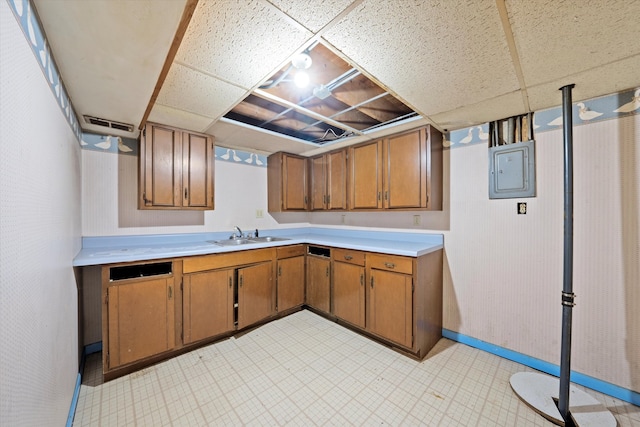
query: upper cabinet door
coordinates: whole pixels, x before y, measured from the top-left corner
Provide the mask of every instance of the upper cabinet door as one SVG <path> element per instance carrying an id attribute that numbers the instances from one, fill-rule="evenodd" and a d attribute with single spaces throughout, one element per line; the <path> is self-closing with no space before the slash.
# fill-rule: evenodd
<path id="1" fill-rule="evenodd" d="M 432 127 L 428 126 L 413 131 L 390 137 L 384 141 L 384 163 L 385 167 L 384 178 L 384 208 L 391 209 L 410 209 L 414 208 L 436 210 L 442 209 L 442 135 Z"/>
<path id="2" fill-rule="evenodd" d="M 183 206 L 193 208 L 213 209 L 214 193 L 213 181 L 214 157 L 213 145 L 209 138 L 203 135 L 188 133 L 184 133 L 183 138 L 182 151 L 183 157 L 182 162 Z"/>
<path id="3" fill-rule="evenodd" d="M 326 188 L 326 177 L 325 170 L 326 172 L 325 155 L 310 158 L 309 164 L 310 168 L 310 175 L 311 189 L 310 193 L 311 203 L 311 210 L 322 210 L 326 208 L 327 195 Z"/>
<path id="4" fill-rule="evenodd" d="M 311 158 L 309 162 L 311 185 L 311 210 L 346 210 L 346 150 L 340 150 Z"/>
<path id="5" fill-rule="evenodd" d="M 140 143 L 139 176 L 139 209 L 176 209 L 205 210 L 214 208 L 213 140 L 210 136 L 156 124 L 148 123 L 141 135 Z"/>
<path id="6" fill-rule="evenodd" d="M 369 143 L 349 148 L 349 151 L 350 209 L 375 209 L 382 208 L 382 140 Z"/>
<path id="7" fill-rule="evenodd" d="M 343 210 L 347 208 L 346 199 L 347 182 L 346 179 L 346 150 L 341 150 L 330 153 L 326 155 L 326 186 L 327 190 L 326 207 L 328 209 Z"/>
<path id="8" fill-rule="evenodd" d="M 280 152 L 269 155 L 267 163 L 268 193 L 268 209 L 270 212 L 293 211 L 307 211 L 308 203 L 307 158 Z"/>
<path id="9" fill-rule="evenodd" d="M 424 129 L 389 138 L 384 141 L 385 172 L 384 195 L 384 208 L 426 208 L 426 188 L 427 184 L 426 173 L 426 146 Z"/>
<path id="10" fill-rule="evenodd" d="M 144 129 L 141 137 L 140 158 L 140 172 L 139 183 L 141 187 L 140 196 L 140 208 L 155 208 L 179 206 L 181 202 L 180 192 L 181 184 L 181 140 L 182 136 L 179 130 L 158 125 L 151 125 Z"/>

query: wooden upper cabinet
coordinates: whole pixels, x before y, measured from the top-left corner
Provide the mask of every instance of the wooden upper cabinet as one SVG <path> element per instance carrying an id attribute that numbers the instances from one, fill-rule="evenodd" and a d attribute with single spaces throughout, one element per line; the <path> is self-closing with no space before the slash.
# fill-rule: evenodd
<path id="1" fill-rule="evenodd" d="M 293 211 L 303 211 L 308 209 L 309 198 L 308 194 L 307 171 L 307 159 L 302 157 L 280 152 L 269 155 L 267 168 L 268 186 L 268 209 L 270 212 Z"/>
<path id="2" fill-rule="evenodd" d="M 214 208 L 214 144 L 211 136 L 187 131 L 149 122 L 142 132 L 140 140 L 139 175 L 139 209 L 171 209 L 210 210 Z"/>
<path id="3" fill-rule="evenodd" d="M 382 174 L 384 170 L 382 162 L 382 141 L 375 141 L 349 148 L 349 193 L 350 209 L 377 209 L 382 208 Z"/>
<path id="4" fill-rule="evenodd" d="M 311 194 L 311 210 L 343 210 L 347 208 L 346 201 L 346 150 L 339 150 L 333 152 L 314 157 L 310 159 Z"/>
<path id="5" fill-rule="evenodd" d="M 383 206 L 388 209 L 407 209 L 411 208 L 434 209 L 442 209 L 441 189 L 442 185 L 442 141 L 441 134 L 431 127 L 427 127 L 405 133 L 385 139 L 383 145 L 383 162 L 385 169 L 383 176 L 384 186 Z M 434 190 L 440 188 L 439 192 Z"/>

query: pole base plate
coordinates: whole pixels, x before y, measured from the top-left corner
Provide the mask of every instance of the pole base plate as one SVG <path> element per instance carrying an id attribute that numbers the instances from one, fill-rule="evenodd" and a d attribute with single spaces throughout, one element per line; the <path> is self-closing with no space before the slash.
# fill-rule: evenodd
<path id="1" fill-rule="evenodd" d="M 517 396 L 532 409 L 553 423 L 562 426 L 566 425 L 556 405 L 559 393 L 559 379 L 545 374 L 530 372 L 520 372 L 511 376 L 510 385 Z M 569 409 L 574 425 L 581 427 L 617 427 L 617 421 L 608 409 L 594 397 L 570 384 L 569 395 Z"/>

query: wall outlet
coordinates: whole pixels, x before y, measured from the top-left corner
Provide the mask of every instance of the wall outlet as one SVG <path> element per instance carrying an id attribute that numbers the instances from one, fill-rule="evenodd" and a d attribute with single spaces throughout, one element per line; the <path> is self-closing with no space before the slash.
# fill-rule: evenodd
<path id="1" fill-rule="evenodd" d="M 256 212 L 256 218 L 263 218 L 263 210 L 261 209 L 257 209 Z"/>
<path id="2" fill-rule="evenodd" d="M 347 215 L 343 214 L 341 216 L 341 223 L 344 224 L 345 224 L 345 220 L 346 216 Z"/>
<path id="3" fill-rule="evenodd" d="M 517 210 L 518 214 L 526 214 L 527 212 L 527 203 L 525 202 L 518 202 L 517 205 Z"/>
<path id="4" fill-rule="evenodd" d="M 419 215 L 414 215 L 413 218 L 413 225 L 420 225 L 421 221 L 421 216 Z"/>

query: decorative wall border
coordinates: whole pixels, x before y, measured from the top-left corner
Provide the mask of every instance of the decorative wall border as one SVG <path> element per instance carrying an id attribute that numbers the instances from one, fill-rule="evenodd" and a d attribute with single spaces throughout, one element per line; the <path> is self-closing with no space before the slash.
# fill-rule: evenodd
<path id="1" fill-rule="evenodd" d="M 221 161 L 261 167 L 267 167 L 267 157 L 263 155 L 255 153 L 242 151 L 240 150 L 216 146 L 215 149 L 215 160 Z"/>
<path id="2" fill-rule="evenodd" d="M 106 153 L 126 155 L 138 156 L 139 152 L 139 145 L 137 139 L 123 137 L 112 135 L 106 135 L 89 132 L 82 132 L 82 136 L 80 142 L 82 149 Z M 267 157 L 264 155 L 223 147 L 215 146 L 215 160 L 259 167 L 267 167 Z"/>
<path id="3" fill-rule="evenodd" d="M 629 90 L 583 101 L 573 104 L 573 120 L 574 126 L 640 114 L 640 87 Z M 488 139 L 488 123 L 453 131 L 445 134 L 444 145 L 446 149 L 460 148 L 466 146 L 487 143 Z M 562 110 L 560 106 L 548 109 L 534 113 L 534 133 L 562 129 Z"/>
<path id="4" fill-rule="evenodd" d="M 34 10 L 31 0 L 6 0 L 10 7 L 25 36 L 32 51 L 33 52 L 49 86 L 57 101 L 60 109 L 79 142 L 81 141 L 81 130 L 75 110 L 67 94 L 67 91 L 61 78 L 50 48 L 46 38 L 41 24 Z"/>

